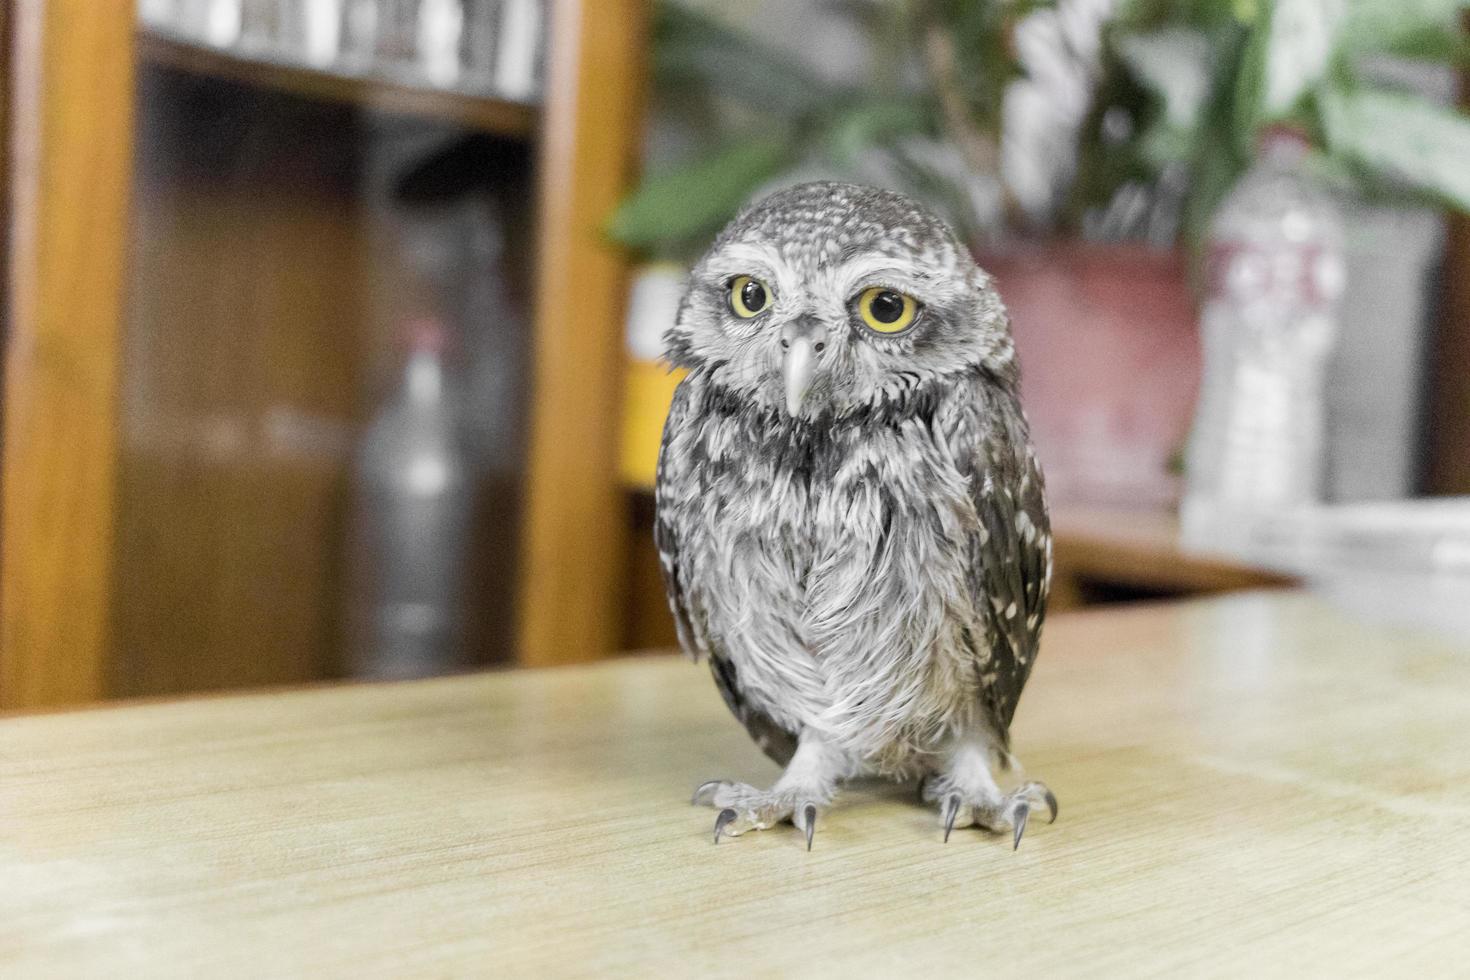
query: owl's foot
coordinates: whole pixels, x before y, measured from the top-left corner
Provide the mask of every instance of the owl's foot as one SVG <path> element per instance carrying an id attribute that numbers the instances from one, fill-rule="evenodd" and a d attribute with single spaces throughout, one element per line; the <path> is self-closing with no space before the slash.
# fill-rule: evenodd
<path id="1" fill-rule="evenodd" d="M 955 827 L 977 826 L 995 833 L 1012 832 L 1013 850 L 1018 847 L 1032 811 L 1046 811 L 1048 824 L 1054 822 L 1059 811 L 1055 795 L 1041 782 L 1031 781 L 1006 794 L 1000 793 L 993 785 L 968 788 L 960 787 L 951 777 L 940 777 L 924 784 L 921 793 L 925 800 L 940 803 L 940 817 L 946 843 Z"/>
<path id="2" fill-rule="evenodd" d="M 1014 849 L 1018 846 L 1032 812 L 1045 809 L 1050 823 L 1055 820 L 1058 810 L 1056 798 L 1044 784 L 1034 781 L 1025 783 L 1009 793 L 1002 792 L 992 774 L 992 767 L 1009 768 L 1015 761 L 1002 749 L 997 749 L 992 738 L 981 735 L 958 740 L 951 750 L 942 773 L 924 783 L 921 788 L 922 799 L 940 804 L 940 817 L 946 843 L 955 826 L 978 826 L 992 832 L 1011 831 Z"/>
<path id="3" fill-rule="evenodd" d="M 804 833 L 808 851 L 811 847 L 818 811 L 833 799 L 840 781 L 853 774 L 853 766 L 846 754 L 827 745 L 821 735 L 808 729 L 800 735 L 797 747 L 780 778 L 770 790 L 761 790 L 744 784 L 718 780 L 705 783 L 695 790 L 693 803 L 719 809 L 714 828 L 714 840 L 717 845 L 722 836 L 737 836 L 753 829 L 763 830 L 788 820 Z"/>
<path id="4" fill-rule="evenodd" d="M 798 790 L 761 790 L 745 784 L 715 780 L 704 783 L 695 790 L 692 804 L 710 806 L 719 809 L 714 828 L 714 842 L 718 844 L 722 836 L 738 836 L 750 830 L 764 830 L 788 820 L 805 834 L 807 849 L 811 849 L 819 806 L 825 802 L 817 793 L 805 793 Z"/>

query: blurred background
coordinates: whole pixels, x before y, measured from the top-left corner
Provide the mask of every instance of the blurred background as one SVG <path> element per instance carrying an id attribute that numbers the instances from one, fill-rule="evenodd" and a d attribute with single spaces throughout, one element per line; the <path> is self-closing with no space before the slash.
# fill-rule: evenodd
<path id="1" fill-rule="evenodd" d="M 651 538 L 653 473 L 663 416 L 677 379 L 659 359 L 689 263 L 748 198 L 796 181 L 831 177 L 893 187 L 921 198 L 949 219 L 999 283 L 1023 359 L 1023 394 L 1051 492 L 1057 535 L 1056 609 L 1306 582 L 1410 617 L 1470 630 L 1470 397 L 1470 121 L 1465 112 L 1470 49 L 1465 0 L 137 0 L 20 0 L 3 9 L 4 379 L 0 394 L 0 708 L 343 678 L 424 676 L 489 665 L 543 665 L 674 644 Z"/>

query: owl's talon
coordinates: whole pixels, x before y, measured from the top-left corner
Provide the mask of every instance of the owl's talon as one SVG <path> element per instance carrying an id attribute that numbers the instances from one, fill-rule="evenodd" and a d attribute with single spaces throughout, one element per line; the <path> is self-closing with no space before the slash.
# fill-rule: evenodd
<path id="1" fill-rule="evenodd" d="M 810 787 L 787 790 L 761 790 L 745 784 L 723 780 L 711 780 L 700 785 L 692 795 L 695 805 L 708 805 L 720 811 L 716 819 L 715 842 L 725 837 L 735 837 L 752 830 L 765 830 L 783 823 L 793 824 L 804 834 L 809 851 L 814 835 L 814 828 L 819 808 L 828 801 L 828 797 Z"/>
<path id="2" fill-rule="evenodd" d="M 1048 814 L 1048 823 L 1054 822 L 1059 811 L 1055 795 L 1042 783 L 1033 781 L 1024 784 L 1008 794 L 1003 795 L 991 784 L 970 790 L 957 786 L 953 776 L 945 775 L 932 780 L 926 787 L 925 795 L 928 801 L 941 801 L 941 814 L 947 843 L 954 826 L 976 826 L 994 833 L 1011 832 L 1013 849 L 1017 848 L 1027 827 L 1030 814 L 1044 806 Z"/>
<path id="3" fill-rule="evenodd" d="M 916 789 L 916 801 L 921 804 L 925 801 L 925 792 L 926 786 L 930 778 L 930 774 L 924 774 L 919 780 Z"/>
<path id="4" fill-rule="evenodd" d="M 1044 805 L 1048 813 L 1048 824 L 1054 823 L 1060 813 L 1057 798 L 1045 784 L 1035 781 L 1024 783 L 1001 802 L 1014 810 L 1018 810 L 1023 805 L 1032 810 Z"/>
<path id="5" fill-rule="evenodd" d="M 718 844 L 724 831 L 737 819 L 738 815 L 736 811 L 732 808 L 726 808 L 721 810 L 716 819 L 714 830 L 714 844 Z"/>
<path id="6" fill-rule="evenodd" d="M 955 825 L 962 797 L 957 793 L 949 795 L 946 799 L 944 807 L 944 843 L 948 843 L 952 831 Z"/>
<path id="7" fill-rule="evenodd" d="M 691 805 L 713 805 L 716 792 L 727 783 L 722 780 L 709 780 L 697 787 L 691 800 Z"/>

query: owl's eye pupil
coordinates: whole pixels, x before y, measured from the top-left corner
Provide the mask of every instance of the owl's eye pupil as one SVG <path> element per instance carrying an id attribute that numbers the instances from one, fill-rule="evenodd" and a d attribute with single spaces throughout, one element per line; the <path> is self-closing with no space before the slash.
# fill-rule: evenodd
<path id="1" fill-rule="evenodd" d="M 905 309 L 903 298 L 895 292 L 884 290 L 872 298 L 870 308 L 873 318 L 881 323 L 890 324 L 898 321 L 903 314 Z"/>
<path id="2" fill-rule="evenodd" d="M 746 309 L 753 311 L 758 311 L 764 308 L 766 304 L 766 290 L 760 283 L 754 280 L 748 280 L 741 288 L 741 300 Z"/>

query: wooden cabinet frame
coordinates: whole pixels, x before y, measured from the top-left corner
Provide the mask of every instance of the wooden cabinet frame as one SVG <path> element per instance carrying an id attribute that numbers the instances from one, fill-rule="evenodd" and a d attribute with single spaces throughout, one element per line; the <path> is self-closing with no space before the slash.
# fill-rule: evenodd
<path id="1" fill-rule="evenodd" d="M 118 396 L 125 301 L 134 109 L 134 4 L 127 0 L 20 0 L 6 6 L 7 279 L 0 484 L 0 709 L 86 702 L 106 697 L 119 420 Z M 528 485 L 522 535 L 518 649 L 523 663 L 550 663 L 610 654 L 619 640 L 626 520 L 616 470 L 626 259 L 603 238 L 602 223 L 633 177 L 638 141 L 648 17 L 647 0 L 552 0 L 546 96 L 541 123 L 534 377 Z"/>
<path id="2" fill-rule="evenodd" d="M 0 513 L 0 708 L 93 701 L 103 695 L 117 441 L 117 395 L 132 147 L 132 4 L 69 0 L 23 0 L 10 6 L 9 233 Z"/>
<path id="3" fill-rule="evenodd" d="M 632 181 L 641 138 L 642 66 L 648 43 L 646 0 L 564 0 L 555 6 L 542 151 L 534 411 L 523 544 L 520 626 L 522 663 L 544 664 L 596 658 L 612 651 L 621 641 L 628 523 L 626 495 L 617 475 L 626 273 L 624 257 L 605 239 L 604 221 Z"/>

